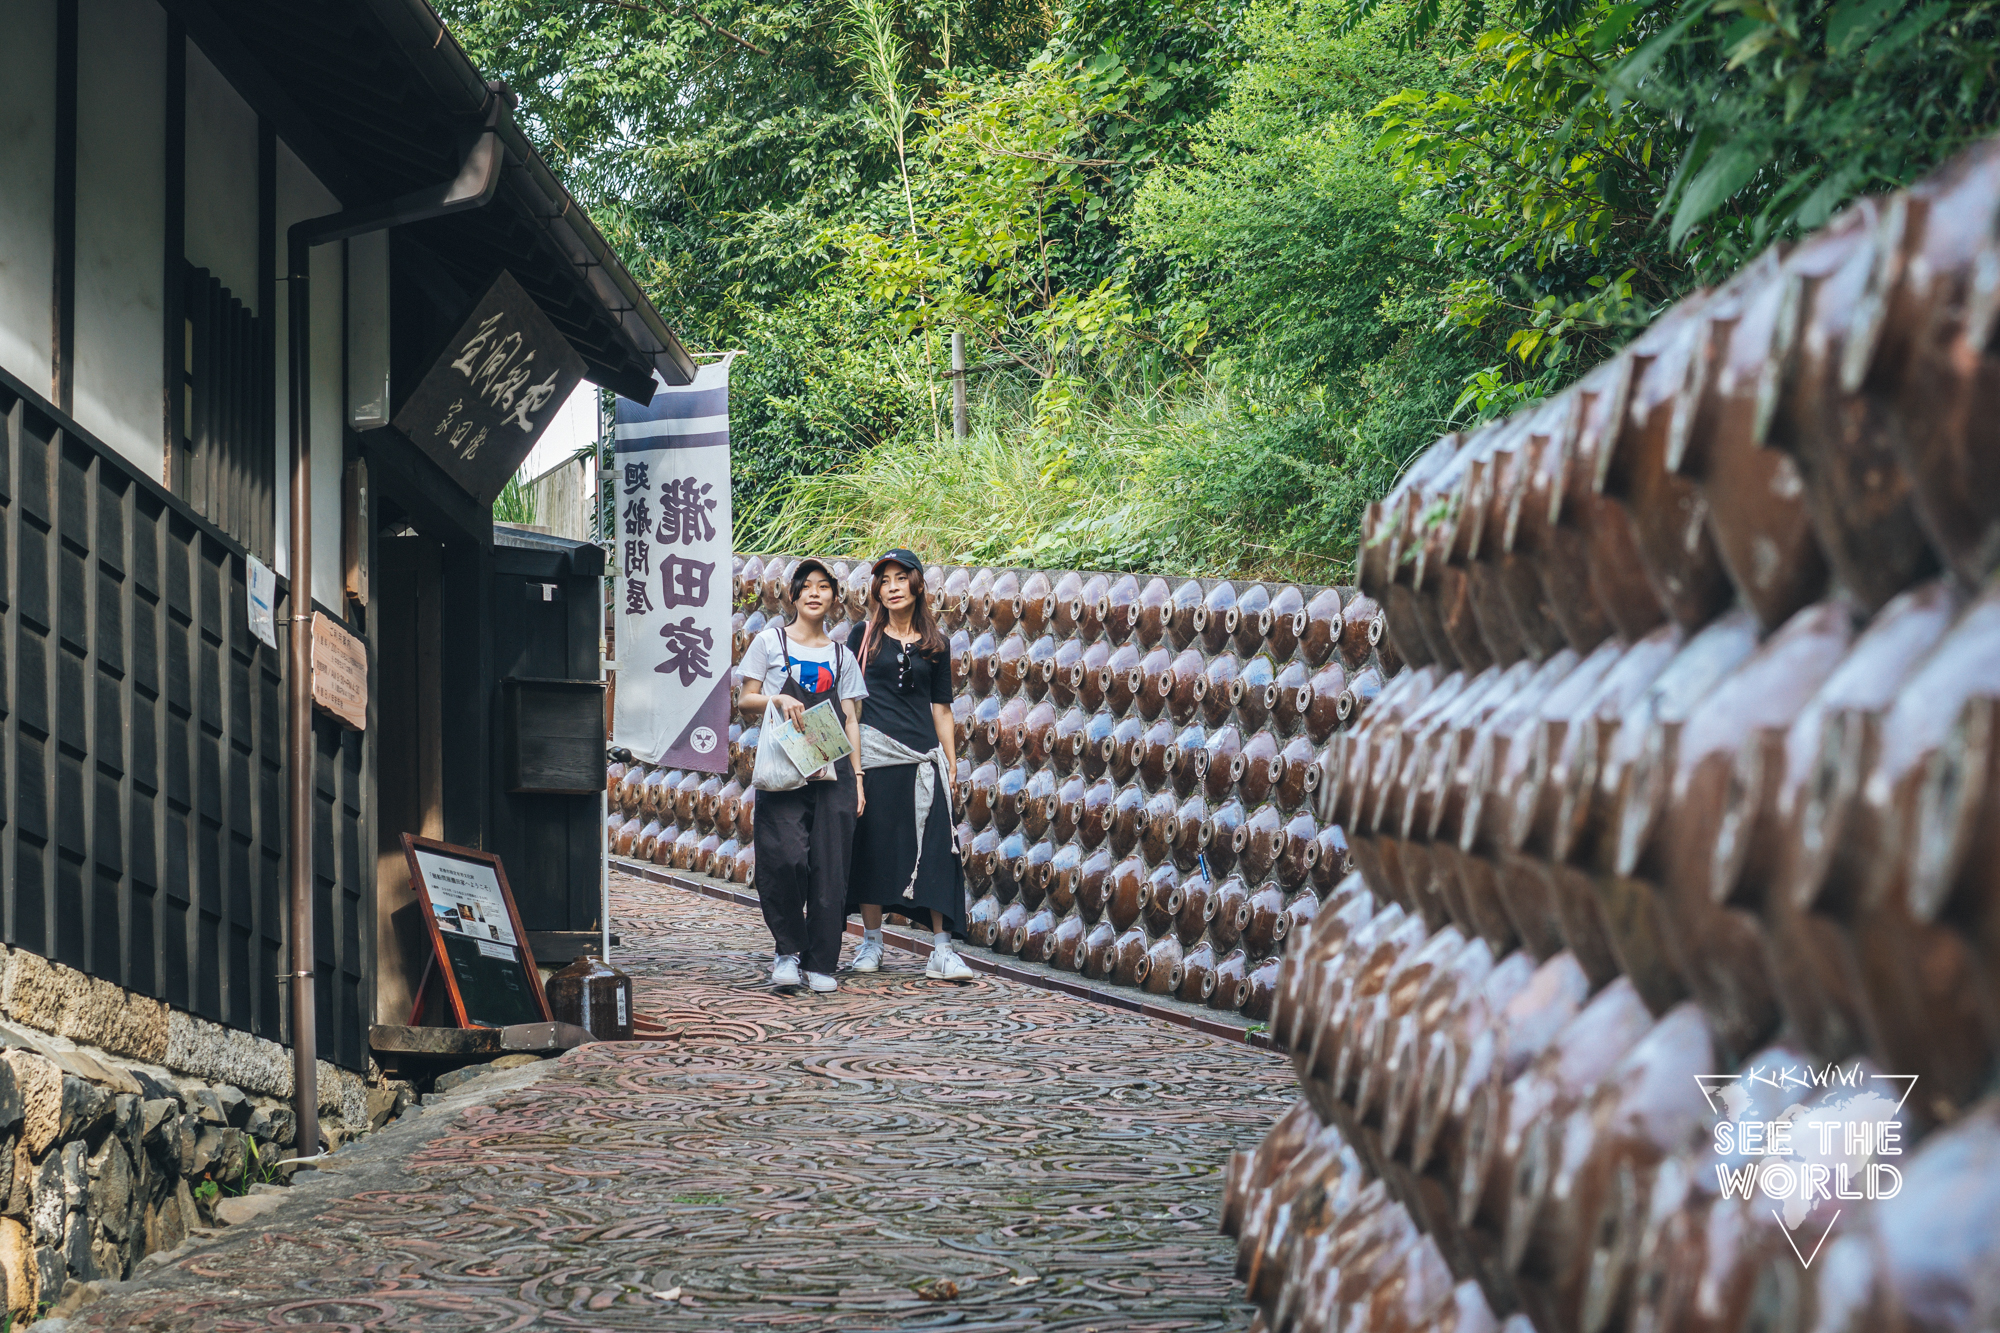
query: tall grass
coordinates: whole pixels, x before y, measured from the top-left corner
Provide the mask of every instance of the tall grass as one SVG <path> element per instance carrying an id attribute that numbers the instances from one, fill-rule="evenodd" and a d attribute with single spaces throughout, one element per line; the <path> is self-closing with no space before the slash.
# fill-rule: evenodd
<path id="1" fill-rule="evenodd" d="M 491 513 L 494 520 L 532 526 L 537 522 L 537 508 L 535 492 L 526 484 L 523 473 L 517 473 L 508 480 L 494 502 Z"/>
<path id="2" fill-rule="evenodd" d="M 1296 496 L 1303 482 L 1281 457 L 1258 458 L 1248 444 L 1255 427 L 1229 392 L 1195 379 L 1126 388 L 1081 406 L 1061 425 L 1038 424 L 1030 386 L 995 377 L 976 396 L 969 439 L 937 439 L 914 432 L 881 442 L 839 470 L 798 477 L 776 490 L 770 502 L 739 516 L 740 545 L 866 558 L 894 546 L 909 546 L 928 559 L 1050 567 L 1115 568 L 1177 575 L 1333 579 L 1345 572 L 1344 553 L 1293 549 L 1282 516 L 1287 508 L 1240 503 L 1240 473 L 1277 494 Z"/>

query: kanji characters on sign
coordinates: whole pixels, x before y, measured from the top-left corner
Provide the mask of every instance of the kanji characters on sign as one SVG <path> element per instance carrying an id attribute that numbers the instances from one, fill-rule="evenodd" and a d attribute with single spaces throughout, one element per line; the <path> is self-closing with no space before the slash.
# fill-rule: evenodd
<path id="1" fill-rule="evenodd" d="M 613 733 L 617 743 L 651 763 L 718 773 L 730 762 L 722 738 L 730 729 L 731 478 L 727 428 L 727 364 L 703 365 L 689 386 L 660 386 L 649 403 L 620 398 L 613 415 L 618 465 L 607 472 L 607 551 L 623 588 L 617 633 L 620 687 L 615 694 Z"/>
<path id="2" fill-rule="evenodd" d="M 691 685 L 698 679 L 711 679 L 713 674 L 709 658 L 713 645 L 712 632 L 705 628 L 697 628 L 694 616 L 690 614 L 677 623 L 669 622 L 660 627 L 659 636 L 666 641 L 666 657 L 653 668 L 655 672 L 663 674 L 678 674 L 684 687 Z"/>
<path id="3" fill-rule="evenodd" d="M 690 606 L 704 606 L 708 603 L 710 581 L 715 567 L 714 563 L 691 560 L 676 554 L 669 554 L 659 562 L 663 589 L 661 606 L 668 609 Z"/>
<path id="4" fill-rule="evenodd" d="M 661 511 L 655 540 L 663 545 L 714 541 L 716 530 L 710 517 L 718 502 L 709 497 L 713 484 L 699 482 L 695 476 L 669 480 L 661 484 Z"/>

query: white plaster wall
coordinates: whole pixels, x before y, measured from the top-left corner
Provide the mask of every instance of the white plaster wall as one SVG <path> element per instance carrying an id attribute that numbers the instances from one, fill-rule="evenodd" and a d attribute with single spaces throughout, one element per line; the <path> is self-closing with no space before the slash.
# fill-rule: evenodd
<path id="1" fill-rule="evenodd" d="M 594 444 L 598 438 L 598 386 L 586 380 L 579 383 L 557 411 L 521 466 L 519 474 L 524 481 L 536 479 L 561 464 L 581 448 Z"/>
<path id="2" fill-rule="evenodd" d="M 164 480 L 163 309 L 165 179 L 164 110 L 166 67 L 166 16 L 155 0 L 79 0 L 76 299 L 74 417 L 148 476 Z"/>
<path id="3" fill-rule="evenodd" d="M 258 267 L 257 204 L 257 116 L 192 42 L 187 46 L 185 165 L 185 254 L 190 263 L 213 272 L 231 294 L 256 311 Z"/>
<path id="4" fill-rule="evenodd" d="M 311 435 L 313 450 L 313 597 L 331 609 L 344 610 L 340 531 L 342 497 L 344 396 L 344 269 L 342 244 L 316 246 L 311 253 Z M 279 283 L 276 301 L 277 504 L 276 531 L 278 572 L 290 575 L 289 481 L 289 284 Z M 277 254 L 281 272 L 288 263 L 286 235 L 292 223 L 338 211 L 341 205 L 281 140 L 277 147 L 276 198 Z"/>
<path id="5" fill-rule="evenodd" d="M 0 47 L 9 53 L 9 69 L 0 82 L 0 221 L 0 364 L 38 392 L 50 396 L 52 373 L 53 224 L 55 57 L 55 0 L 5 0 L 0 5 Z"/>
<path id="6" fill-rule="evenodd" d="M 390 417 L 390 386 L 389 325 L 390 287 L 389 232 L 380 230 L 347 240 L 347 357 L 348 407 L 351 423 L 359 431 L 387 425 Z"/>

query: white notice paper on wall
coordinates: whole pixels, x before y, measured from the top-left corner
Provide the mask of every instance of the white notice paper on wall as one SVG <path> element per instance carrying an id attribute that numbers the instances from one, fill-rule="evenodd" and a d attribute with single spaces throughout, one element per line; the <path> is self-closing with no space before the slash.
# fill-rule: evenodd
<path id="1" fill-rule="evenodd" d="M 248 618 L 251 631 L 255 637 L 272 649 L 277 649 L 274 613 L 275 591 L 275 572 L 253 555 L 246 553 Z"/>
<path id="2" fill-rule="evenodd" d="M 499 883 L 491 867 L 419 850 L 415 854 L 429 892 L 439 930 L 465 935 L 481 943 L 482 951 L 494 956 L 511 956 L 511 948 L 518 943 Z"/>

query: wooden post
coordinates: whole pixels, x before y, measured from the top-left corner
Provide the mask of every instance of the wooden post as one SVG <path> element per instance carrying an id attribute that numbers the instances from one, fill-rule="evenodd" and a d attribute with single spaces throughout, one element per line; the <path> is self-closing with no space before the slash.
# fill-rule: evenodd
<path id="1" fill-rule="evenodd" d="M 953 383 L 953 426 L 955 439 L 965 439 L 969 433 L 966 384 L 966 373 L 963 332 L 955 329 L 952 334 L 951 345 L 951 375 Z"/>

